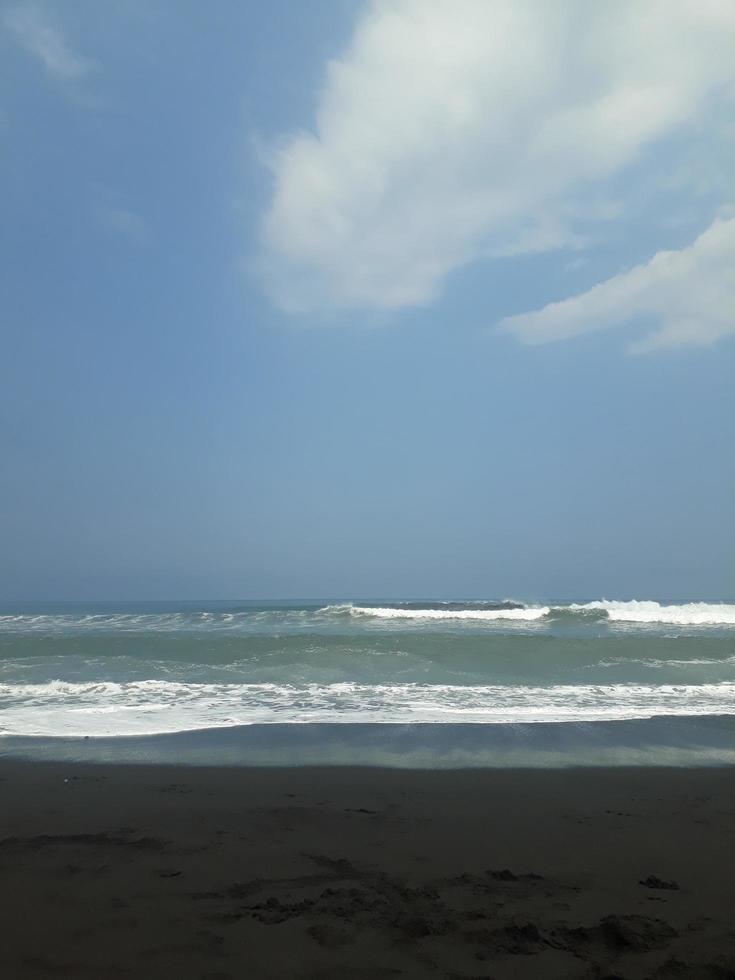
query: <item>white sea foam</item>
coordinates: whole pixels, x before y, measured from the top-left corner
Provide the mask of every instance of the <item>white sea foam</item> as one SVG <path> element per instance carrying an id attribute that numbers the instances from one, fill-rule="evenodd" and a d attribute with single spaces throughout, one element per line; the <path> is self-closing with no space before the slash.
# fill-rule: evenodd
<path id="1" fill-rule="evenodd" d="M 191 623 L 191 618 L 181 613 L 130 613 L 86 614 L 82 615 L 60 613 L 31 615 L 27 614 L 4 615 L 0 616 L 0 630 L 50 632 L 77 630 L 86 632 L 99 630 L 123 632 L 145 630 L 174 630 L 183 628 Z"/>
<path id="2" fill-rule="evenodd" d="M 692 603 L 672 605 L 662 605 L 655 601 L 616 601 L 601 600 L 583 604 L 571 604 L 565 608 L 574 611 L 601 610 L 605 612 L 609 620 L 614 622 L 648 624 L 667 624 L 685 626 L 698 626 L 735 625 L 735 605 L 720 603 Z"/>
<path id="3" fill-rule="evenodd" d="M 291 609 L 285 610 L 259 610 L 255 609 L 231 613 L 219 612 L 179 612 L 76 614 L 62 613 L 33 615 L 25 614 L 12 614 L 0 615 L 0 632 L 68 633 L 73 632 L 87 633 L 102 632 L 132 633 L 141 632 L 165 633 L 178 632 L 233 632 L 263 621 L 267 623 L 278 617 L 285 621 L 298 623 L 311 614 L 308 610 Z"/>
<path id="4" fill-rule="evenodd" d="M 282 685 L 278 684 L 194 683 L 146 680 L 126 683 L 87 683 L 54 681 L 42 684 L 0 684 L 0 734 L 22 736 L 117 736 L 150 734 L 268 723 L 499 723 L 584 722 L 651 718 L 664 715 L 693 716 L 735 714 L 735 682 L 698 685 L 570 685 L 540 686 L 390 684 L 372 685 L 353 683 Z"/>
<path id="5" fill-rule="evenodd" d="M 345 613 L 351 616 L 389 620 L 451 620 L 490 621 L 535 621 L 548 615 L 551 610 L 549 606 L 526 608 L 460 608 L 439 609 L 435 608 L 418 609 L 402 607 L 368 607 L 345 604 L 324 607 L 320 612 L 329 613 Z"/>

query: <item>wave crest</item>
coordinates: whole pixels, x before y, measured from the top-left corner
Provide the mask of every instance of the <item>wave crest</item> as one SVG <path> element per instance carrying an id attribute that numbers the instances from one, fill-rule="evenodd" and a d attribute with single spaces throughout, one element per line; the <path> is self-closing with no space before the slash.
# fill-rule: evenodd
<path id="1" fill-rule="evenodd" d="M 390 620 L 451 620 L 496 621 L 502 620 L 531 621 L 540 619 L 548 615 L 551 608 L 547 606 L 528 608 L 505 608 L 485 609 L 479 608 L 447 609 L 427 608 L 419 609 L 400 607 L 367 607 L 344 604 L 324 607 L 320 612 L 325 613 L 347 614 L 351 616 Z"/>
<path id="2" fill-rule="evenodd" d="M 573 604 L 559 608 L 582 612 L 587 611 L 603 611 L 611 622 L 650 624 L 665 624 L 687 626 L 701 626 L 735 625 L 735 606 L 723 603 L 691 603 L 676 605 L 663 605 L 655 601 L 609 601 L 605 599 L 583 604 Z"/>

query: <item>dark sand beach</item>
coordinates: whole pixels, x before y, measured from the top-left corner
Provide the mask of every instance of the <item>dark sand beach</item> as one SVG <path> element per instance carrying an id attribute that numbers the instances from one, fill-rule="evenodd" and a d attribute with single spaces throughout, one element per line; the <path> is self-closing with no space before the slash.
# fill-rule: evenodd
<path id="1" fill-rule="evenodd" d="M 732 769 L 628 769 L 409 771 L 362 768 L 200 768 L 0 761 L 1 977 L 6 978 L 84 977 L 189 978 L 330 978 L 599 978 L 717 980 L 735 977 L 735 777 Z"/>

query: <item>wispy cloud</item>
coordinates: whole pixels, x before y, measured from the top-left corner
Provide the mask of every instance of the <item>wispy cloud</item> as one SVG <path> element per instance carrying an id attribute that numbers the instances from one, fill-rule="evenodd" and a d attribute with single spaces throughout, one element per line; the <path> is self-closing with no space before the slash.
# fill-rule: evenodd
<path id="1" fill-rule="evenodd" d="M 549 304 L 540 310 L 506 318 L 500 325 L 526 343 L 535 344 L 561 340 L 627 323 L 638 317 L 645 317 L 656 322 L 656 329 L 630 347 L 632 351 L 641 352 L 664 347 L 711 344 L 727 335 L 735 334 L 735 217 L 718 219 L 689 246 L 680 250 L 658 252 L 646 263 L 613 277 L 585 292 L 561 302 Z"/>
<path id="2" fill-rule="evenodd" d="M 580 246 L 591 228 L 606 226 L 592 206 L 608 190 L 610 182 L 642 157 L 647 148 L 690 125 L 706 104 L 708 125 L 720 125 L 735 85 L 735 5 L 729 0 L 621 0 L 612 4 L 523 0 L 373 0 L 365 9 L 346 53 L 328 65 L 312 131 L 289 135 L 272 155 L 273 195 L 263 220 L 260 268 L 274 300 L 286 310 L 299 311 L 328 307 L 399 308 L 431 302 L 452 270 L 480 258 Z"/>
<path id="3" fill-rule="evenodd" d="M 71 81 L 81 79 L 96 67 L 95 62 L 74 52 L 70 47 L 61 30 L 53 21 L 47 9 L 39 3 L 27 2 L 8 9 L 3 13 L 2 22 L 20 46 L 42 63 L 49 75 L 60 80 Z"/>
<path id="4" fill-rule="evenodd" d="M 98 205 L 96 209 L 96 215 L 100 223 L 110 231 L 122 236 L 135 244 L 142 245 L 147 244 L 150 239 L 150 229 L 148 224 L 142 216 L 129 208 L 104 203 Z"/>

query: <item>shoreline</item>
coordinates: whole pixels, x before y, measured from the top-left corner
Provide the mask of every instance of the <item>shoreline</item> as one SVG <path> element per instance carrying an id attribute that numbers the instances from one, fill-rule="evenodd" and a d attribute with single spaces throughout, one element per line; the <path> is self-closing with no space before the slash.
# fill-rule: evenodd
<path id="1" fill-rule="evenodd" d="M 66 737 L 0 735 L 0 759 L 13 758 L 36 760 L 117 764 L 172 764 L 194 766 L 356 766 L 409 769 L 485 769 L 656 766 L 686 767 L 735 765 L 735 715 L 704 715 L 696 716 L 660 716 L 649 719 L 521 724 L 331 723 L 254 724 L 150 735 Z"/>
<path id="2" fill-rule="evenodd" d="M 5 758 L 0 760 L 0 863 L 4 940 L 0 947 L 0 973 L 21 980 L 58 975 L 99 978 L 129 976 L 234 980 L 244 975 L 275 980 L 358 978 L 580 978 L 723 980 L 735 976 L 735 942 L 730 913 L 735 901 L 731 854 L 735 835 L 735 779 L 729 768 L 622 768 L 421 770 L 347 767 L 236 768 L 25 761 Z"/>

